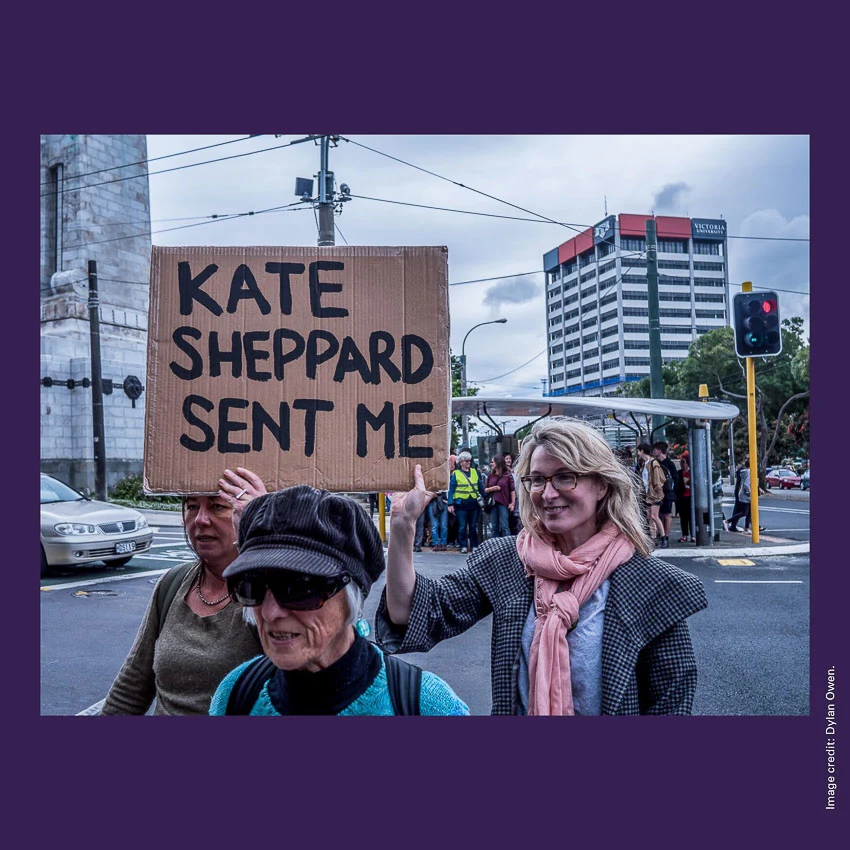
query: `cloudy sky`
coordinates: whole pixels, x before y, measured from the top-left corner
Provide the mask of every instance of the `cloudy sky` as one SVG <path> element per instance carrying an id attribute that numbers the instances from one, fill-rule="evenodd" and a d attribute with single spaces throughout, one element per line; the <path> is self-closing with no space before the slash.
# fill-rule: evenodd
<path id="1" fill-rule="evenodd" d="M 539 396 L 546 376 L 543 254 L 609 214 L 641 213 L 727 219 L 731 290 L 738 292 L 742 281 L 779 291 L 782 315 L 809 318 L 809 242 L 809 192 L 809 141 L 807 136 L 547 136 L 342 136 L 328 157 L 338 185 L 347 183 L 353 196 L 337 219 L 337 245 L 443 245 L 448 246 L 452 352 L 460 355 L 463 338 L 474 324 L 505 316 L 508 323 L 477 328 L 466 342 L 468 376 L 486 396 Z M 148 136 L 152 228 L 155 245 L 316 245 L 316 217 L 311 208 L 261 212 L 295 203 L 295 178 L 314 178 L 320 167 L 317 143 L 288 144 L 301 136 Z M 222 142 L 231 143 L 181 156 L 169 156 Z M 230 219 L 209 218 L 250 213 Z"/>

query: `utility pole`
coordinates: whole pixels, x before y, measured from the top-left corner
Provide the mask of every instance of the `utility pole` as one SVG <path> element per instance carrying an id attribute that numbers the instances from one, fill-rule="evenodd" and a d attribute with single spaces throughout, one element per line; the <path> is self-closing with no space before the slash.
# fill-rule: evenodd
<path id="1" fill-rule="evenodd" d="M 655 219 L 651 218 L 646 220 L 646 246 L 649 342 L 650 362 L 650 381 L 651 399 L 664 399 L 664 389 L 662 377 L 662 368 L 658 282 L 657 237 Z M 652 418 L 652 427 L 655 441 L 664 439 L 663 425 L 664 417 L 655 413 Z"/>
<path id="2" fill-rule="evenodd" d="M 334 224 L 334 174 L 328 170 L 329 135 L 322 135 L 320 142 L 320 170 L 318 176 L 318 246 L 331 246 L 335 245 Z"/>
<path id="3" fill-rule="evenodd" d="M 104 501 L 107 495 L 106 482 L 106 467 L 101 357 L 99 317 L 99 301 L 96 260 L 88 260 L 88 278 L 89 292 L 88 303 L 90 326 L 90 353 L 92 372 L 92 397 L 93 442 L 95 471 L 95 495 L 98 500 Z"/>

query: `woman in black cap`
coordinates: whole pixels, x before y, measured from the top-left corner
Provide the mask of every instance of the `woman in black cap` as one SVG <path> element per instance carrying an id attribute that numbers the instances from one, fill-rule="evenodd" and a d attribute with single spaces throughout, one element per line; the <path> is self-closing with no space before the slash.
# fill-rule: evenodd
<path id="1" fill-rule="evenodd" d="M 469 710 L 447 683 L 432 673 L 424 672 L 386 656 L 365 638 L 369 627 L 360 618 L 363 601 L 385 568 L 384 548 L 374 523 L 352 498 L 300 485 L 253 499 L 244 509 L 239 528 L 239 554 L 224 572 L 232 598 L 256 625 L 265 655 L 237 667 L 223 679 L 211 701 L 210 714 L 293 715 L 391 715 L 401 713 L 429 715 L 468 715 Z M 395 675 L 419 691 L 407 705 Z"/>

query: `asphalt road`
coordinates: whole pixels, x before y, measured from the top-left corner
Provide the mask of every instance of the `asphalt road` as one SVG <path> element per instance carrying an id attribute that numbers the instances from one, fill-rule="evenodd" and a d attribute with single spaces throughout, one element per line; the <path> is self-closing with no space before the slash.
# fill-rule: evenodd
<path id="1" fill-rule="evenodd" d="M 716 558 L 692 558 L 676 561 L 677 565 L 698 575 L 706 588 L 710 607 L 689 620 L 700 668 L 700 681 L 694 713 L 705 715 L 799 715 L 808 713 L 809 664 L 809 556 L 782 555 L 743 559 L 744 563 L 723 564 Z M 48 576 L 41 583 L 41 713 L 45 715 L 74 715 L 102 700 L 130 647 L 159 572 L 189 555 L 179 527 L 157 529 L 152 554 L 136 557 L 126 568 L 91 567 Z M 490 714 L 489 647 L 491 629 L 489 617 L 461 636 L 439 645 L 426 655 L 412 654 L 407 658 L 445 678 L 468 704 L 473 715 Z M 784 527 L 783 538 L 808 539 L 808 512 L 788 512 L 808 506 L 808 499 L 765 500 L 762 523 Z M 416 568 L 434 577 L 460 567 L 463 555 L 434 553 L 427 550 L 415 556 Z M 365 616 L 372 621 L 384 580 L 378 581 L 366 602 Z"/>

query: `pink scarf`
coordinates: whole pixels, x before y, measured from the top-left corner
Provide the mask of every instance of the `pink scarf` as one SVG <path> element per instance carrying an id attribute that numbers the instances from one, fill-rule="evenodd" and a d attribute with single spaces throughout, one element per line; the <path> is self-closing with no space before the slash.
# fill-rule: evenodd
<path id="1" fill-rule="evenodd" d="M 631 558 L 636 548 L 610 520 L 591 538 L 576 548 L 567 556 L 556 550 L 554 538 L 544 536 L 545 543 L 525 530 L 521 531 L 517 540 L 518 554 L 528 574 L 535 577 L 534 603 L 537 617 L 530 655 L 530 674 L 529 715 L 574 715 L 571 683 L 569 649 L 566 634 L 578 621 L 580 607 L 616 568 Z M 562 592 L 557 592 L 564 582 L 567 586 Z"/>

